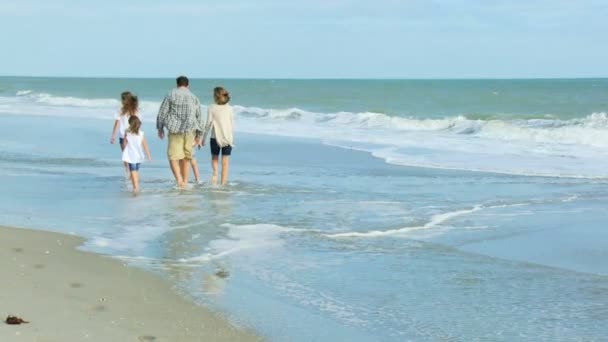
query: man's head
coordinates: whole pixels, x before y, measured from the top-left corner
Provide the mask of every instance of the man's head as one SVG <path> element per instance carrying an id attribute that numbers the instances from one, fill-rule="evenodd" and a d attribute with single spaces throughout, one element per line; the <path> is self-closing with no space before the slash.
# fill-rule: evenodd
<path id="1" fill-rule="evenodd" d="M 187 77 L 185 76 L 180 76 L 176 79 L 177 87 L 188 87 L 189 85 L 189 81 Z"/>

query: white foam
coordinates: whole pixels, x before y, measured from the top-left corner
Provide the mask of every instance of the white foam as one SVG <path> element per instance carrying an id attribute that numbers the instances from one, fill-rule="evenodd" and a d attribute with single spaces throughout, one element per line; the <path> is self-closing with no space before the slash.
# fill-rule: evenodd
<path id="1" fill-rule="evenodd" d="M 16 96 L 24 96 L 29 94 L 32 93 L 32 90 L 20 90 L 16 92 Z"/>
<path id="2" fill-rule="evenodd" d="M 71 97 L 54 96 L 49 94 L 43 93 L 38 94 L 31 94 L 30 97 L 37 103 L 46 105 L 59 106 L 77 107 L 110 108 L 116 108 L 120 106 L 120 102 L 116 99 L 91 99 Z"/>
<path id="3" fill-rule="evenodd" d="M 120 105 L 119 99 L 102 98 L 96 99 L 92 99 L 64 96 L 56 96 L 45 93 L 35 93 L 30 90 L 17 91 L 17 95 L 13 97 L 0 97 L 0 112 L 4 114 L 67 117 L 76 117 L 100 119 L 109 119 L 113 118 Z M 140 101 L 140 109 L 143 115 L 145 121 L 153 121 L 155 116 L 144 114 L 148 113 L 156 113 L 160 105 L 160 102 L 150 101 Z"/>
<path id="4" fill-rule="evenodd" d="M 608 164 L 605 155 L 608 148 L 608 116 L 604 113 L 594 113 L 584 118 L 567 120 L 547 119 L 521 120 L 470 120 L 463 116 L 441 119 L 420 119 L 393 117 L 377 113 L 337 113 L 329 114 L 315 113 L 294 109 L 283 112 L 241 107 L 237 109 L 240 130 L 249 132 L 320 139 L 329 145 L 366 151 L 390 163 L 407 166 L 501 173 L 518 175 L 586 178 L 608 178 Z"/>
<path id="5" fill-rule="evenodd" d="M 207 252 L 199 256 L 188 258 L 183 258 L 178 261 L 185 263 L 200 262 L 207 262 L 236 254 L 245 254 L 249 256 L 258 253 L 264 253 L 273 249 L 280 248 L 284 245 L 284 241 L 281 236 L 283 233 L 303 230 L 271 224 L 259 224 L 243 225 L 226 224 L 221 225 L 229 230 L 225 238 L 210 241 Z"/>
<path id="6" fill-rule="evenodd" d="M 296 108 L 280 109 L 268 109 L 234 105 L 239 131 L 246 132 L 318 139 L 330 145 L 366 151 L 390 163 L 408 166 L 503 173 L 517 175 L 592 178 L 608 178 L 608 160 L 605 156 L 608 148 L 608 115 L 603 112 L 593 113 L 585 117 L 566 120 L 554 119 L 547 115 L 545 119 L 473 120 L 463 115 L 436 119 L 405 118 L 370 112 L 355 113 L 351 112 L 317 113 Z M 112 118 L 119 105 L 118 99 L 91 99 L 54 95 L 23 90 L 13 97 L 0 97 L 0 112 L 7 114 L 22 114 L 79 117 L 108 119 Z M 145 121 L 153 121 L 159 106 L 160 101 L 140 101 Z"/>
<path id="7" fill-rule="evenodd" d="M 482 210 L 521 206 L 525 205 L 530 203 L 515 203 L 511 204 L 489 205 L 485 206 L 480 204 L 476 205 L 469 209 L 465 209 L 442 213 L 433 215 L 429 221 L 423 225 L 406 227 L 382 231 L 376 230 L 364 232 L 348 232 L 328 234 L 324 234 L 325 237 L 332 238 L 374 238 L 391 236 L 402 235 L 412 231 L 434 228 L 442 225 L 448 221 L 458 217 L 468 215 Z"/>

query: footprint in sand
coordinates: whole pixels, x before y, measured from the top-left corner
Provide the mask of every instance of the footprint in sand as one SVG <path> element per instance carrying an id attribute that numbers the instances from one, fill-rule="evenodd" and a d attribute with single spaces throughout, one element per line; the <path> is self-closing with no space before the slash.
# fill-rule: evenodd
<path id="1" fill-rule="evenodd" d="M 139 339 L 139 341 L 155 341 L 158 339 L 154 336 L 144 335 L 145 336 L 141 336 L 137 339 Z"/>
<path id="2" fill-rule="evenodd" d="M 44 269 L 45 267 L 45 265 L 43 264 L 36 264 L 35 263 L 34 268 L 39 269 Z"/>
<path id="3" fill-rule="evenodd" d="M 83 287 L 83 284 L 77 282 L 74 282 L 69 284 L 71 286 L 69 287 L 75 288 L 79 288 Z"/>
<path id="4" fill-rule="evenodd" d="M 23 248 L 12 248 L 12 251 L 18 253 L 23 252 Z"/>
<path id="5" fill-rule="evenodd" d="M 107 307 L 103 305 L 98 305 L 93 308 L 93 310 L 99 312 L 103 312 L 107 310 Z"/>

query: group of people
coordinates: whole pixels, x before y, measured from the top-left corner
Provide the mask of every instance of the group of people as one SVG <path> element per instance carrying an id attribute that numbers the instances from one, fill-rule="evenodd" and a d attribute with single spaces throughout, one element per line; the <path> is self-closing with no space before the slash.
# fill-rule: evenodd
<path id="1" fill-rule="evenodd" d="M 202 184 L 195 156 L 194 149 L 203 147 L 210 132 L 209 144 L 212 158 L 212 174 L 211 183 L 217 185 L 219 157 L 221 153 L 221 184 L 225 185 L 228 179 L 229 163 L 231 152 L 234 145 L 233 110 L 229 104 L 230 96 L 227 90 L 222 87 L 215 87 L 213 91 L 214 103 L 208 106 L 206 122 L 202 117 L 200 99 L 189 90 L 189 79 L 185 76 L 181 76 L 176 79 L 177 87 L 171 90 L 164 99 L 160 107 L 156 120 L 156 126 L 159 138 L 168 140 L 167 155 L 171 169 L 179 189 L 185 189 L 188 183 L 189 169 L 193 169 L 196 182 Z M 144 133 L 141 129 L 142 116 L 139 107 L 138 97 L 133 93 L 126 91 L 121 94 L 121 108 L 116 115 L 110 143 L 115 143 L 117 133 L 126 174 L 130 177 L 133 187 L 133 192 L 139 192 L 139 172 L 140 165 L 146 158 L 151 161 L 151 154 Z"/>

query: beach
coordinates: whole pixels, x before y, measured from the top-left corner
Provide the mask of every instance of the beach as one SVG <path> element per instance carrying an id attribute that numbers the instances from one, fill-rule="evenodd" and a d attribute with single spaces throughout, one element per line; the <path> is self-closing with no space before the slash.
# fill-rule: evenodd
<path id="1" fill-rule="evenodd" d="M 166 281 L 153 274 L 128 266 L 121 262 L 104 256 L 75 250 L 84 240 L 73 236 L 16 228 L 0 227 L 0 267 L 2 271 L 0 286 L 0 311 L 3 321 L 7 315 L 19 316 L 30 323 L 19 325 L 0 324 L 0 341 L 59 341 L 64 342 L 99 341 L 261 341 L 259 337 L 250 332 L 236 328 L 223 319 L 177 294 Z"/>
<path id="2" fill-rule="evenodd" d="M 606 223 L 608 219 L 608 115 L 604 107 L 608 80 L 219 80 L 191 79 L 191 90 L 200 96 L 205 112 L 213 85 L 225 85 L 233 98 L 236 133 L 228 186 L 211 186 L 209 146 L 195 151 L 204 184 L 190 184 L 188 190 L 178 192 L 166 160 L 166 141 L 155 137 L 155 117 L 163 95 L 174 85 L 174 79 L 0 78 L 0 224 L 68 235 L 69 252 L 110 266 L 106 278 L 116 279 L 123 271 L 147 279 L 162 279 L 162 300 L 179 300 L 196 311 L 217 313 L 223 326 L 243 327 L 270 341 L 561 341 L 603 341 L 608 334 L 608 280 Z M 124 175 L 118 146 L 109 142 L 119 94 L 126 89 L 138 94 L 153 161 L 141 164 L 141 193 L 134 197 Z M 73 277 L 63 273 L 50 281 L 22 285 L 41 284 L 82 301 L 74 303 L 81 320 L 100 313 L 91 309 L 103 305 L 118 311 L 114 301 L 98 302 L 105 294 L 77 297 L 103 282 L 85 271 L 99 267 L 73 266 Z M 31 321 L 30 325 L 0 328 L 2 333 L 25 332 L 58 316 L 26 307 L 0 308 L 3 315 L 13 314 Z M 33 276 L 62 266 L 45 259 L 8 265 L 19 270 L 2 277 L 6 287 L 20 271 Z M 29 248 L 21 243 L 23 231 L 2 238 L 4 263 L 24 256 Z M 137 294 L 120 301 L 133 310 L 143 288 L 157 281 L 123 284 Z M 145 331 L 132 324 L 131 339 L 146 336 L 164 337 L 165 328 Z M 148 308 L 125 319 L 153 319 Z M 58 329 L 61 333 L 82 334 L 81 328 Z M 91 327 L 92 333 L 103 333 L 106 323 Z"/>

